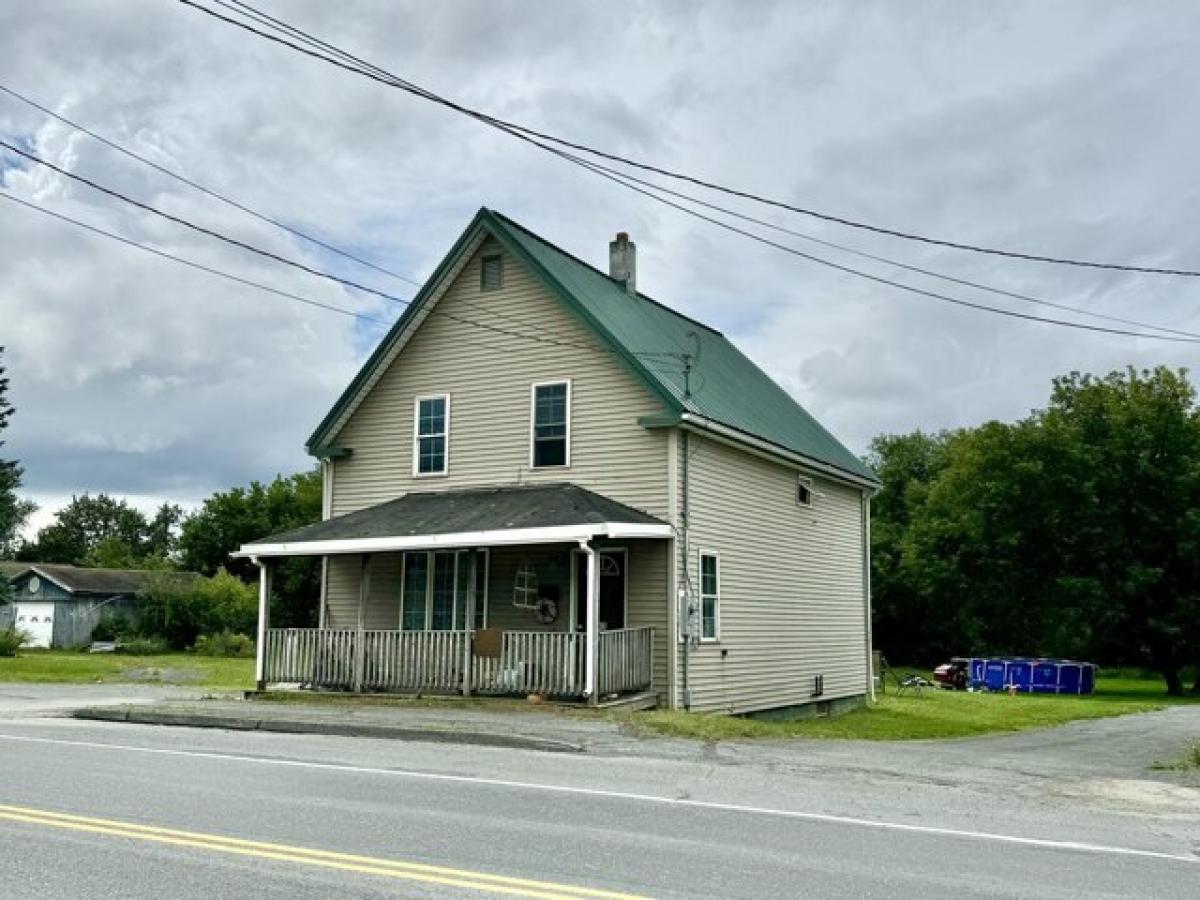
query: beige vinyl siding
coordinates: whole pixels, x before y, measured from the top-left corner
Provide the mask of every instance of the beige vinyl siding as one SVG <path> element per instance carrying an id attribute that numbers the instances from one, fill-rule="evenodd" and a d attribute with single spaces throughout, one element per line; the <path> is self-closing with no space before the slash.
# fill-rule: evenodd
<path id="1" fill-rule="evenodd" d="M 654 630 L 653 687 L 659 698 L 660 705 L 665 705 L 667 700 L 669 637 L 667 589 L 671 542 L 659 540 L 640 540 L 624 543 L 628 550 L 628 588 L 627 627 L 653 626 Z"/>
<path id="2" fill-rule="evenodd" d="M 689 682 L 694 710 L 740 713 L 860 695 L 866 693 L 861 491 L 817 476 L 813 477 L 814 505 L 807 509 L 795 503 L 797 469 L 767 460 L 692 433 L 689 438 L 690 551 L 687 563 L 692 589 L 699 590 L 699 556 L 703 551 L 720 554 L 719 641 L 702 643 L 689 658 Z M 814 675 L 825 675 L 824 695 L 811 698 Z"/>
<path id="3" fill-rule="evenodd" d="M 512 257 L 505 253 L 503 288 L 480 293 L 480 258 L 501 250 L 490 238 L 469 260 L 428 317 L 351 416 L 334 441 L 353 453 L 334 462 L 332 512 L 336 516 L 412 492 L 502 484 L 569 481 L 658 516 L 667 515 L 667 453 L 665 432 L 639 427 L 637 417 L 662 413 L 662 404 L 579 320 Z M 571 466 L 530 471 L 531 384 L 556 380 L 571 380 Z M 449 473 L 443 477 L 413 477 L 413 429 L 414 397 L 438 393 L 450 394 Z M 462 318 L 559 342 L 555 344 L 479 329 Z"/>
<path id="4" fill-rule="evenodd" d="M 364 627 L 369 630 L 399 629 L 400 625 L 400 593 L 403 555 L 399 553 L 381 553 L 370 555 L 370 587 L 364 618 Z M 326 628 L 356 628 L 357 624 L 362 563 L 359 555 L 336 555 L 328 558 Z"/>

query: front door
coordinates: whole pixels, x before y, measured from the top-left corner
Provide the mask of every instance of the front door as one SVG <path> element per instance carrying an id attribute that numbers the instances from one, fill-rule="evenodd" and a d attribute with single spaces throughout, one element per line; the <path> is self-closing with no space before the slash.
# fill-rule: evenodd
<path id="1" fill-rule="evenodd" d="M 14 626 L 16 630 L 26 632 L 27 638 L 25 646 L 33 648 L 50 648 L 52 639 L 54 610 L 55 606 L 54 602 L 19 602 L 14 604 Z"/>
<path id="2" fill-rule="evenodd" d="M 624 549 L 601 551 L 599 555 L 600 581 L 599 604 L 599 618 L 601 630 L 625 629 L 627 574 L 627 554 Z M 579 630 L 586 630 L 586 616 L 587 553 L 577 552 L 575 556 L 576 576 L 576 622 Z"/>

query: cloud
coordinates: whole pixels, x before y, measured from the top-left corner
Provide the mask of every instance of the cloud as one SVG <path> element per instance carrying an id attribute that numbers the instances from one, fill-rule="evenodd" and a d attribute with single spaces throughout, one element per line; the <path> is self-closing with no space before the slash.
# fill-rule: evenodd
<path id="1" fill-rule="evenodd" d="M 1200 15 L 1187 3 L 1132 9 L 1117 3 L 1006 4 L 979 10 L 920 3 L 841 6 L 710 2 L 685 6 L 552 4 L 531 15 L 524 3 L 362 3 L 349 12 L 310 0 L 286 6 L 288 18 L 414 80 L 530 125 L 798 203 L 930 234 L 1067 255 L 1200 267 L 1197 190 L 1188 178 L 1200 148 L 1195 92 Z M 1190 362 L 1190 347 L 1073 332 L 970 312 L 852 278 L 714 229 L 415 98 L 247 37 L 176 4 L 89 1 L 0 7 L 0 80 L 166 165 L 396 272 L 420 279 L 429 273 L 479 205 L 499 208 L 573 252 L 602 265 L 612 233 L 628 229 L 639 245 L 639 285 L 651 295 L 721 328 L 857 451 L 877 432 L 946 427 L 1020 415 L 1045 401 L 1051 376 L 1070 370 Z M 211 491 L 307 466 L 302 442 L 381 336 L 382 328 L 221 282 L 0 202 L 0 334 L 17 410 L 5 449 L 24 461 L 28 490 L 49 507 L 83 490 L 194 503 Z M 1200 331 L 1199 287 L 1186 282 L 1017 263 L 910 244 L 743 204 L 739 208 L 823 238 L 1063 303 Z M 0 134 L 17 137 L 57 163 L 214 229 L 408 297 L 412 286 L 340 259 L 172 182 L 0 94 Z M 10 193 L 150 244 L 310 298 L 390 320 L 400 307 L 264 261 L 115 202 L 39 168 L 0 156 L 0 180 Z M 797 248 L 932 288 L 937 283 L 788 238 Z M 1027 312 L 1029 305 L 943 284 L 950 293 Z"/>

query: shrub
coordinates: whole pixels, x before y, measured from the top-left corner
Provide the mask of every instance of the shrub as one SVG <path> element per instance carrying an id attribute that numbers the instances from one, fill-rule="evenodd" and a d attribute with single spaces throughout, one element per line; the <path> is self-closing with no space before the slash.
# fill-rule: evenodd
<path id="1" fill-rule="evenodd" d="M 167 652 L 169 648 L 166 641 L 158 637 L 140 637 L 119 642 L 115 648 L 117 653 L 136 656 L 144 656 L 159 655 Z"/>
<path id="2" fill-rule="evenodd" d="M 162 637 L 172 648 L 181 649 L 193 646 L 201 635 L 223 632 L 248 633 L 255 628 L 257 613 L 257 598 L 255 589 L 221 569 L 211 578 L 184 577 L 167 573 L 153 577 L 141 594 L 137 630 L 141 635 Z"/>
<path id="3" fill-rule="evenodd" d="M 119 640 L 130 635 L 133 629 L 132 624 L 128 618 L 112 612 L 106 609 L 101 615 L 91 634 L 91 641 L 111 642 Z"/>
<path id="4" fill-rule="evenodd" d="M 14 657 L 26 639 L 25 633 L 11 628 L 0 629 L 0 657 Z"/>
<path id="5" fill-rule="evenodd" d="M 255 642 L 247 635 L 226 630 L 219 633 L 199 636 L 193 649 L 199 655 L 218 657 L 251 658 L 255 656 Z"/>

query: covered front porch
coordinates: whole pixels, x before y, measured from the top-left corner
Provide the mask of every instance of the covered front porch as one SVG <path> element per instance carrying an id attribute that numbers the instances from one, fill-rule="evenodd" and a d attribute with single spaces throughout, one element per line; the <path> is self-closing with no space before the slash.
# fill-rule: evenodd
<path id="1" fill-rule="evenodd" d="M 242 547 L 240 553 L 261 566 L 257 685 L 286 684 L 312 689 L 425 694 L 446 693 L 486 696 L 537 695 L 553 699 L 599 703 L 661 692 L 665 633 L 670 526 L 653 518 L 571 484 L 415 494 Z M 319 628 L 272 628 L 268 615 L 274 564 L 283 557 L 308 555 L 322 557 L 324 574 Z"/>

